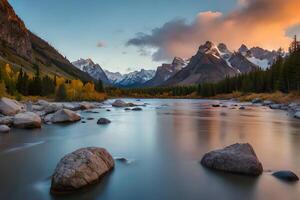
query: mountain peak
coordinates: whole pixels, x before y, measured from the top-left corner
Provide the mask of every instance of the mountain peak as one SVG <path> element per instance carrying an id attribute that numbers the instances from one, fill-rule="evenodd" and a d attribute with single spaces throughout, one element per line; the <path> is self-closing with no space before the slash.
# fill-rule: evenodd
<path id="1" fill-rule="evenodd" d="M 240 48 L 239 47 L 238 52 L 242 53 L 246 53 L 249 49 L 248 48 L 245 44 L 242 44 Z"/>
<path id="2" fill-rule="evenodd" d="M 206 54 L 210 54 L 214 55 L 218 57 L 220 57 L 220 53 L 217 46 L 212 42 L 211 41 L 207 41 L 205 44 L 200 46 L 198 52 Z"/>

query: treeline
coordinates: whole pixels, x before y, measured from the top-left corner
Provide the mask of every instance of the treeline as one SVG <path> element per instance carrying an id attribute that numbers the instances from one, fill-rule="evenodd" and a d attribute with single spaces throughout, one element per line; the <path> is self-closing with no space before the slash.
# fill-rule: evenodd
<path id="1" fill-rule="evenodd" d="M 138 88 L 116 88 L 112 87 L 106 88 L 106 91 L 109 96 L 126 97 L 175 97 L 179 97 L 186 96 L 194 94 L 196 94 L 197 90 L 197 86 L 177 86 L 173 87 L 158 87 Z"/>
<path id="2" fill-rule="evenodd" d="M 3 96 L 7 95 L 14 96 L 18 99 L 22 98 L 22 96 L 40 96 L 45 97 L 54 98 L 58 100 L 67 100 L 71 101 L 82 100 L 102 100 L 105 96 L 103 86 L 100 80 L 96 85 L 92 82 L 83 83 L 81 80 L 70 80 L 59 77 L 55 75 L 51 77 L 47 75 L 41 76 L 39 67 L 35 65 L 35 75 L 25 73 L 21 67 L 19 70 L 15 70 L 8 64 L 0 67 L 0 95 Z"/>
<path id="3" fill-rule="evenodd" d="M 300 92 L 300 50 L 292 53 L 286 58 L 278 57 L 275 63 L 271 67 L 266 70 L 259 69 L 248 74 L 244 74 L 229 78 L 229 77 L 217 83 L 204 83 L 198 85 L 197 93 L 201 96 L 206 97 L 214 96 L 218 94 L 222 94 L 231 93 L 236 91 L 248 93 L 250 92 L 257 93 L 271 93 L 276 91 L 280 91 L 286 93 L 293 91 Z"/>

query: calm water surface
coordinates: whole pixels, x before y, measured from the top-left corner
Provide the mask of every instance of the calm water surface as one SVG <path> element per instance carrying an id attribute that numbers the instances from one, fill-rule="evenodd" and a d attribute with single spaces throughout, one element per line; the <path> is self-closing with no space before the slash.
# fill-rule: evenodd
<path id="1" fill-rule="evenodd" d="M 9 134 L 0 134 L 0 199 L 6 200 L 15 199 L 37 200 L 62 199 L 107 200 L 124 199 L 128 200 L 183 199 L 224 199 L 228 200 L 267 199 L 300 199 L 300 183 L 290 184 L 278 180 L 271 176 L 270 171 L 285 169 L 289 169 L 300 175 L 300 121 L 290 117 L 283 111 L 277 111 L 262 107 L 252 106 L 245 110 L 225 108 L 211 108 L 212 101 L 200 100 L 178 100 L 144 99 L 140 101 L 151 104 L 140 112 L 126 111 L 112 107 L 110 112 L 98 108 L 99 113 L 91 113 L 81 112 L 82 116 L 96 118 L 84 124 L 79 122 L 71 125 L 44 125 L 41 130 L 19 130 L 15 129 Z M 133 162 L 129 164 L 117 162 L 114 170 L 104 178 L 102 182 L 70 195 L 62 196 L 54 196 L 49 194 L 51 176 L 57 163 L 64 155 L 82 147 L 88 146 L 104 147 L 115 157 L 124 157 Z M 203 168 L 198 162 L 205 152 L 237 142 L 248 142 L 252 144 L 260 160 L 264 166 L 265 172 L 258 178 L 254 178 L 217 172 Z M 100 126 L 95 123 L 99 117 L 107 117 L 113 122 L 107 126 Z M 135 103 L 135 99 L 125 99 Z M 222 103 L 231 105 L 230 101 Z"/>

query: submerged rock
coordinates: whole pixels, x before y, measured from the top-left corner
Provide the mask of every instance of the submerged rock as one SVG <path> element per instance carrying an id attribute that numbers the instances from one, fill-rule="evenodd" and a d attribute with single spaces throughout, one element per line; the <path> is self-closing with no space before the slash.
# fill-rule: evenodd
<path id="1" fill-rule="evenodd" d="M 76 112 L 66 109 L 62 109 L 56 112 L 52 115 L 50 117 L 50 121 L 54 123 L 58 123 L 71 122 L 75 122 L 80 120 L 81 119 L 80 114 L 79 116 Z"/>
<path id="2" fill-rule="evenodd" d="M 99 181 L 102 176 L 109 171 L 114 168 L 114 161 L 112 157 L 104 148 L 89 147 L 85 148 L 79 149 L 63 157 L 58 164 L 52 177 L 51 188 L 52 193 L 66 192 L 70 192 L 81 188 L 88 185 L 93 184 Z"/>
<path id="3" fill-rule="evenodd" d="M 41 117 L 36 114 L 32 112 L 26 112 L 22 113 L 18 113 L 18 114 L 14 116 L 13 123 L 14 127 L 21 128 L 40 128 L 41 126 Z"/>
<path id="4" fill-rule="evenodd" d="M 24 106 L 20 103 L 18 101 L 14 100 L 4 97 L 3 96 L 0 100 L 0 113 L 2 113 L 2 114 L 11 116 L 16 114 L 23 110 L 24 108 Z"/>
<path id="5" fill-rule="evenodd" d="M 237 143 L 229 146 L 222 149 L 209 152 L 204 155 L 201 161 L 201 164 L 206 167 L 218 170 L 234 173 L 238 173 L 247 175 L 256 176 L 260 175 L 263 171 L 262 165 L 258 159 L 251 145 L 247 143 L 245 144 L 241 144 Z"/>
<path id="6" fill-rule="evenodd" d="M 103 125 L 111 123 L 111 121 L 106 118 L 100 118 L 97 122 L 97 124 Z"/>
<path id="7" fill-rule="evenodd" d="M 132 109 L 128 108 L 123 109 L 126 111 L 130 111 Z"/>
<path id="8" fill-rule="evenodd" d="M 7 125 L 0 125 L 0 133 L 7 133 L 11 130 L 10 129 Z"/>
<path id="9" fill-rule="evenodd" d="M 278 172 L 274 172 L 272 175 L 279 179 L 290 182 L 299 181 L 299 179 L 297 175 L 291 171 L 276 171 Z"/>
<path id="10" fill-rule="evenodd" d="M 238 109 L 243 110 L 247 109 L 246 108 L 245 106 L 242 106 Z"/>
<path id="11" fill-rule="evenodd" d="M 133 111 L 142 111 L 142 108 L 138 107 L 136 107 L 131 110 Z"/>
<path id="12" fill-rule="evenodd" d="M 212 107 L 220 107 L 220 104 L 213 104 Z"/>

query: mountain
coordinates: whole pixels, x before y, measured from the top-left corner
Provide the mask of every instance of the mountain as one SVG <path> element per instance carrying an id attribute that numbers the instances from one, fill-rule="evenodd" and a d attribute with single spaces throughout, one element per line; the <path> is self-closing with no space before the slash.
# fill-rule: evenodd
<path id="1" fill-rule="evenodd" d="M 216 45 L 209 41 L 208 40 L 205 44 L 200 46 L 197 53 L 190 60 L 189 64 L 184 68 L 178 72 L 172 77 L 166 81 L 163 85 L 187 85 L 200 83 L 207 82 L 216 82 L 223 79 L 227 77 L 231 77 L 239 73 L 237 69 L 232 66 L 228 63 L 231 56 L 231 52 L 227 51 L 227 46 L 222 44 L 218 46 L 223 48 L 221 53 Z"/>
<path id="2" fill-rule="evenodd" d="M 124 75 L 123 75 L 119 72 L 111 72 L 107 70 L 105 70 L 105 73 L 111 84 L 116 84 L 121 81 L 124 77 Z"/>
<path id="3" fill-rule="evenodd" d="M 39 66 L 41 74 L 53 75 L 56 74 L 63 77 L 68 78 L 78 78 L 85 81 L 93 80 L 90 76 L 75 67 L 63 56 L 54 48 L 45 41 L 34 34 L 27 29 L 24 23 L 16 14 L 11 6 L 7 0 L 0 0 L 0 22 L 1 26 L 0 33 L 0 64 L 2 65 L 8 63 L 12 65 L 16 69 L 22 68 L 26 71 L 30 73 L 35 73 L 35 65 Z"/>
<path id="4" fill-rule="evenodd" d="M 72 62 L 72 64 L 82 71 L 87 73 L 88 74 L 93 78 L 96 80 L 100 80 L 105 83 L 108 84 L 110 84 L 110 81 L 106 75 L 106 74 L 103 70 L 99 64 L 95 64 L 91 59 L 82 59 L 82 58 L 76 61 Z"/>
<path id="5" fill-rule="evenodd" d="M 249 61 L 263 69 L 266 69 L 272 65 L 279 55 L 283 56 L 284 54 L 285 53 L 280 50 L 276 51 L 271 51 L 267 50 L 260 47 L 253 47 L 249 49 L 248 48 L 246 45 L 242 45 L 239 49 L 238 52 L 240 53 L 248 59 Z"/>
<path id="6" fill-rule="evenodd" d="M 144 83 L 153 78 L 155 74 L 155 70 L 150 70 L 140 69 L 142 70 L 138 71 L 131 72 L 127 74 L 123 75 L 123 77 L 119 82 L 115 83 L 116 86 L 125 87 L 139 87 L 143 85 Z"/>
<path id="7" fill-rule="evenodd" d="M 162 64 L 162 66 L 158 67 L 156 71 L 155 76 L 151 79 L 143 84 L 144 87 L 153 87 L 158 86 L 162 84 L 179 71 L 184 67 L 187 65 L 186 61 L 176 56 L 171 64 Z"/>

